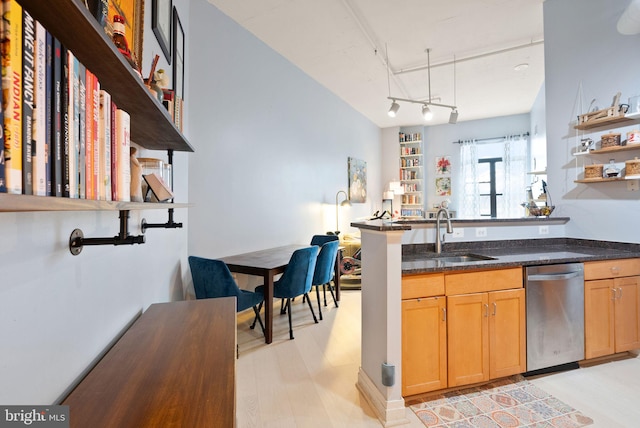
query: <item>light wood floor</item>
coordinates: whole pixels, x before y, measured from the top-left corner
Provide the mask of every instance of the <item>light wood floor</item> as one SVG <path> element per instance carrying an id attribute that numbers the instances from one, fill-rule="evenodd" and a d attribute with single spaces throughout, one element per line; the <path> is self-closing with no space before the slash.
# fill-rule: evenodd
<path id="1" fill-rule="evenodd" d="M 276 311 L 274 322 L 274 339 L 272 344 L 266 345 L 260 331 L 247 328 L 253 319 L 251 310 L 238 315 L 238 340 L 240 356 L 237 362 L 237 420 L 239 428 L 262 427 L 350 427 L 380 427 L 381 425 L 355 387 L 360 359 L 360 290 L 343 290 L 339 308 L 334 308 L 332 300 L 323 310 L 324 320 L 314 325 L 308 306 L 299 299 L 292 303 L 295 340 L 289 340 L 287 316 Z M 637 357 L 529 379 L 542 389 L 594 419 L 594 428 L 625 428 L 640 427 L 640 358 Z M 408 407 L 407 416 L 411 423 L 405 427 L 424 427 Z M 312 301 L 317 316 L 317 304 L 314 294 Z"/>

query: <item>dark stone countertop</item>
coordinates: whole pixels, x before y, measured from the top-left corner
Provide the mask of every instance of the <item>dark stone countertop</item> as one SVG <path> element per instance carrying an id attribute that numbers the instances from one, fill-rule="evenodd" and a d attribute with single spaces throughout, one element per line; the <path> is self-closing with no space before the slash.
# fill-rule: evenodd
<path id="1" fill-rule="evenodd" d="M 402 265 L 402 274 L 411 274 L 459 270 L 492 269 L 538 265 L 640 257 L 640 244 L 636 244 L 566 238 L 472 242 L 460 243 L 451 243 L 443 245 L 443 252 L 438 256 L 434 251 L 433 244 L 416 244 L 403 246 Z M 463 254 L 473 254 L 493 258 L 489 260 L 463 262 L 443 262 L 436 257 L 453 256 Z"/>
<path id="2" fill-rule="evenodd" d="M 454 218 L 450 220 L 454 226 L 465 227 L 478 226 L 501 226 L 547 224 L 566 224 L 571 219 L 568 217 L 524 217 L 522 218 L 513 218 L 501 219 L 493 218 L 471 219 L 460 219 Z M 366 230 L 383 231 L 406 230 L 410 230 L 414 227 L 431 227 L 436 225 L 436 219 L 422 219 L 388 219 L 370 220 L 355 222 L 349 224 L 353 227 Z"/>

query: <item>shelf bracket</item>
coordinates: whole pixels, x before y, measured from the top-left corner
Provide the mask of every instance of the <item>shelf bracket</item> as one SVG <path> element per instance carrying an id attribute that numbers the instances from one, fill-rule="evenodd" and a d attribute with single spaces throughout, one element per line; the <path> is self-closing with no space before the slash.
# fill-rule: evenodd
<path id="1" fill-rule="evenodd" d="M 184 224 L 174 222 L 173 216 L 174 212 L 174 208 L 168 208 L 168 221 L 165 223 L 147 223 L 143 217 L 141 224 L 141 229 L 142 233 L 145 233 L 147 229 L 154 228 L 163 228 L 167 229 L 174 228 L 182 228 Z"/>
<path id="2" fill-rule="evenodd" d="M 116 246 L 121 245 L 126 245 L 141 244 L 145 243 L 145 235 L 140 235 L 134 236 L 128 234 L 128 228 L 129 210 L 120 210 L 119 219 L 120 217 L 120 234 L 113 237 L 97 238 L 84 238 L 83 232 L 79 229 L 75 229 L 71 234 L 69 241 L 69 249 L 72 255 L 79 255 L 85 245 L 112 245 Z"/>

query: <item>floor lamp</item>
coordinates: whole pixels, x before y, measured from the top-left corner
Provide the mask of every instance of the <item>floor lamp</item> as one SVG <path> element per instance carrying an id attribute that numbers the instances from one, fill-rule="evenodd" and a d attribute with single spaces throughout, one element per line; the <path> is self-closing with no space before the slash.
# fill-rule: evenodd
<path id="1" fill-rule="evenodd" d="M 336 209 L 336 226 L 335 235 L 339 235 L 340 231 L 339 230 L 339 206 L 351 206 L 351 203 L 346 192 L 342 190 L 339 190 L 336 194 L 336 203 L 335 201 Z M 339 196 L 341 193 L 344 194 L 345 199 L 339 204 Z"/>

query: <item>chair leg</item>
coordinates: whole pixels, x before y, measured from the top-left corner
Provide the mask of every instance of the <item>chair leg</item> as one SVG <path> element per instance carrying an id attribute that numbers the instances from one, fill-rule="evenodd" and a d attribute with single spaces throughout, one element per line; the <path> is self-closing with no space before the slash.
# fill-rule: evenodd
<path id="1" fill-rule="evenodd" d="M 330 293 L 332 297 L 336 308 L 338 307 L 338 304 L 334 293 L 333 286 L 332 287 L 331 283 L 327 283 L 327 285 L 329 289 Z"/>
<path id="2" fill-rule="evenodd" d="M 306 292 L 305 295 L 307 298 L 307 302 L 310 309 L 315 323 L 318 323 L 318 319 L 317 319 L 311 303 L 309 298 Z"/>
<path id="3" fill-rule="evenodd" d="M 321 285 L 323 286 L 324 305 L 325 307 L 327 306 L 326 291 L 325 284 Z"/>
<path id="4" fill-rule="evenodd" d="M 254 329 L 255 327 L 256 321 L 258 321 L 259 315 L 259 313 L 263 305 L 263 302 L 261 302 L 258 307 L 257 310 L 256 317 L 255 317 L 253 322 L 250 327 L 250 329 Z M 264 334 L 264 329 L 261 318 L 260 320 L 260 323 L 263 328 L 263 332 Z M 255 311 L 255 306 L 254 309 Z"/>
<path id="5" fill-rule="evenodd" d="M 294 339 L 292 327 L 292 323 L 291 306 L 291 299 L 289 298 L 287 298 L 287 304 L 288 316 L 289 326 L 290 340 L 292 340 Z"/>
<path id="6" fill-rule="evenodd" d="M 281 300 L 281 308 L 280 312 L 281 316 L 282 314 L 286 313 L 285 303 L 285 299 L 283 297 Z"/>
<path id="7" fill-rule="evenodd" d="M 320 320 L 323 320 L 323 316 L 321 311 L 321 307 L 319 289 L 319 285 L 317 285 L 315 286 L 316 290 L 317 300 L 318 303 L 319 317 Z"/>
<path id="8" fill-rule="evenodd" d="M 263 322 L 260 315 L 259 310 L 256 306 L 253 306 L 253 309 L 256 316 L 253 323 L 251 327 L 253 329 L 255 326 L 255 324 L 256 318 L 259 323 L 264 336 L 265 332 L 265 330 Z"/>

